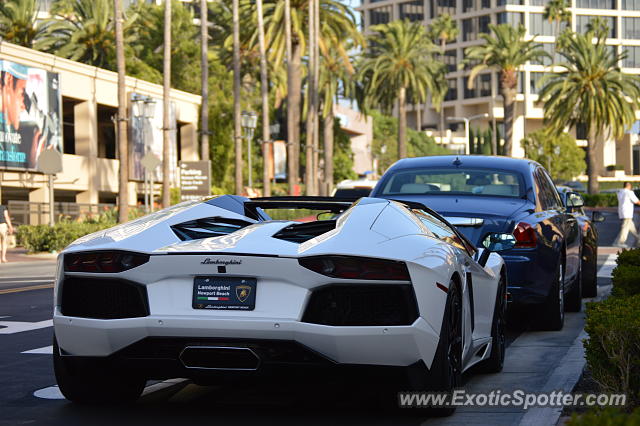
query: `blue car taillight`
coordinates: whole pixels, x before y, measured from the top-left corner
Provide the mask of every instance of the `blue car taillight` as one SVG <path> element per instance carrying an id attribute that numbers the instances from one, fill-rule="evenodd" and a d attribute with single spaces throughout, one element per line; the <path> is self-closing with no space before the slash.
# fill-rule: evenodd
<path id="1" fill-rule="evenodd" d="M 113 273 L 122 272 L 139 266 L 149 261 L 149 255 L 136 253 L 113 251 L 96 251 L 94 252 L 88 252 L 72 253 L 64 255 L 64 271 L 69 272 Z"/>
<path id="2" fill-rule="evenodd" d="M 536 247 L 537 243 L 537 236 L 534 228 L 529 224 L 524 222 L 520 222 L 516 227 L 513 232 L 513 234 L 516 240 L 515 248 L 531 248 Z"/>

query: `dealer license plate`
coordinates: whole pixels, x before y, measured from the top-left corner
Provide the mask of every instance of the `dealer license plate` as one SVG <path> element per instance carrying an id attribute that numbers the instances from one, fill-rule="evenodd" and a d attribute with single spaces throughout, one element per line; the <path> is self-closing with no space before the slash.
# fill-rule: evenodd
<path id="1" fill-rule="evenodd" d="M 195 277 L 194 281 L 192 307 L 196 309 L 237 310 L 254 310 L 255 304 L 257 281 L 255 278 L 235 277 L 202 276 L 204 277 Z"/>

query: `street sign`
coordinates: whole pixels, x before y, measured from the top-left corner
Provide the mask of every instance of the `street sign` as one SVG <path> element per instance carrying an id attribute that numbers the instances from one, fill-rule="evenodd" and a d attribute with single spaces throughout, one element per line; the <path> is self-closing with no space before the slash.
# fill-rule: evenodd
<path id="1" fill-rule="evenodd" d="M 63 168 L 62 163 L 62 154 L 58 151 L 54 149 L 44 149 L 40 154 L 37 161 L 37 169 L 43 173 L 52 175 L 58 173 L 62 172 Z"/>
<path id="2" fill-rule="evenodd" d="M 180 161 L 180 179 L 181 201 L 184 201 L 194 199 L 198 199 L 201 197 L 211 195 L 211 179 L 210 172 L 211 170 L 210 161 Z"/>
<path id="3" fill-rule="evenodd" d="M 143 157 L 141 161 L 141 163 L 146 170 L 147 168 L 147 171 L 153 171 L 161 162 L 161 161 L 153 152 L 149 151 Z"/>

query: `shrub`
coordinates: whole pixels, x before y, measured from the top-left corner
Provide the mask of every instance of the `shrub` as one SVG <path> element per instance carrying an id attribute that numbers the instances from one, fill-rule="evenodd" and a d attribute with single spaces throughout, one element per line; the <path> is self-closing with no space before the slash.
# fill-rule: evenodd
<path id="1" fill-rule="evenodd" d="M 612 271 L 612 282 L 613 286 L 612 291 L 612 296 L 623 297 L 640 294 L 640 265 L 632 265 L 620 264 Z M 638 315 L 640 315 L 639 311 Z"/>
<path id="2" fill-rule="evenodd" d="M 627 405 L 634 407 L 640 400 L 640 294 L 629 297 L 611 297 L 601 302 L 587 304 L 585 331 L 589 334 L 589 339 L 585 340 L 585 354 L 588 366 L 594 379 L 607 391 L 627 394 Z"/>
<path id="3" fill-rule="evenodd" d="M 600 193 L 598 194 L 583 194 L 584 201 L 586 206 L 591 207 L 616 207 L 618 204 L 617 195 L 614 193 Z"/>
<path id="4" fill-rule="evenodd" d="M 25 248 L 29 253 L 38 252 L 57 252 L 62 250 L 73 241 L 85 235 L 113 226 L 113 224 L 96 223 L 86 222 L 74 222 L 64 221 L 56 223 L 53 227 L 46 225 L 22 225 L 18 227 L 17 238 L 17 243 Z"/>
<path id="5" fill-rule="evenodd" d="M 569 426 L 640 426 L 640 408 L 630 413 L 626 413 L 618 408 L 607 408 L 605 409 L 593 409 L 581 415 L 574 414 L 567 424 Z"/>
<path id="6" fill-rule="evenodd" d="M 633 249 L 623 250 L 618 254 L 617 263 L 619 265 L 631 265 L 640 266 L 640 249 L 636 248 L 637 249 Z"/>

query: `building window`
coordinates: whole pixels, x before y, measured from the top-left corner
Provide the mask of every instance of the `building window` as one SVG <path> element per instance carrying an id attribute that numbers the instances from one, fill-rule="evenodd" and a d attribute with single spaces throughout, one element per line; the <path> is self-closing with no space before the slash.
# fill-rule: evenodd
<path id="1" fill-rule="evenodd" d="M 497 14 L 497 23 L 502 24 L 507 23 L 511 25 L 516 25 L 523 24 L 523 14 L 516 12 L 503 12 Z"/>
<path id="2" fill-rule="evenodd" d="M 491 23 L 489 15 L 483 15 L 485 16 L 480 16 L 478 19 L 478 29 L 479 33 L 490 33 L 489 26 L 490 22 Z"/>
<path id="3" fill-rule="evenodd" d="M 478 76 L 476 84 L 477 84 L 479 91 L 479 96 L 484 97 L 491 96 L 491 79 L 492 75 L 489 73 L 485 74 Z"/>
<path id="4" fill-rule="evenodd" d="M 462 20 L 462 27 L 463 41 L 477 40 L 477 32 L 475 29 L 475 19 L 471 18 Z"/>
<path id="5" fill-rule="evenodd" d="M 640 18 L 631 17 L 633 18 L 622 17 L 622 38 L 627 39 L 640 39 Z"/>
<path id="6" fill-rule="evenodd" d="M 456 0 L 431 0 L 431 18 L 435 18 L 443 14 L 448 14 L 452 16 L 456 14 Z"/>
<path id="7" fill-rule="evenodd" d="M 418 0 L 399 4 L 400 19 L 407 19 L 410 21 L 424 21 L 424 3 L 422 0 Z"/>
<path id="8" fill-rule="evenodd" d="M 487 9 L 491 8 L 491 1 L 489 0 L 481 0 L 481 8 L 483 9 Z"/>
<path id="9" fill-rule="evenodd" d="M 625 10 L 632 10 L 636 11 L 640 10 L 640 0 L 622 0 L 622 9 Z"/>
<path id="10" fill-rule="evenodd" d="M 375 25 L 389 23 L 392 17 L 392 6 L 385 6 L 369 10 L 370 16 L 370 25 Z"/>
<path id="11" fill-rule="evenodd" d="M 600 9 L 615 9 L 616 0 L 576 0 L 576 8 Z"/>
<path id="12" fill-rule="evenodd" d="M 473 10 L 474 8 L 474 6 L 475 0 L 463 0 L 462 5 L 463 3 L 463 13 L 465 13 Z"/>
<path id="13" fill-rule="evenodd" d="M 551 23 L 540 13 L 530 13 L 530 27 L 529 32 L 531 35 L 554 36 L 556 29 L 556 22 Z M 562 31 L 566 28 L 567 24 L 563 22 L 560 27 L 560 31 Z"/>
<path id="14" fill-rule="evenodd" d="M 457 53 L 455 49 L 453 50 L 449 50 L 445 51 L 445 53 L 442 59 L 446 66 L 448 72 L 455 72 L 457 69 Z"/>
<path id="15" fill-rule="evenodd" d="M 117 115 L 117 109 L 103 105 L 98 104 L 97 108 L 98 128 L 98 158 L 116 159 L 116 141 L 114 123 L 111 118 Z"/>
<path id="16" fill-rule="evenodd" d="M 464 99 L 468 99 L 475 98 L 476 96 L 476 86 L 473 87 L 475 88 L 469 88 L 469 77 L 463 77 L 463 97 Z"/>
<path id="17" fill-rule="evenodd" d="M 530 75 L 530 93 L 536 95 L 534 94 L 539 94 L 543 87 L 540 84 L 541 79 L 542 81 L 543 76 L 547 74 L 548 73 L 538 72 L 531 72 Z"/>
<path id="18" fill-rule="evenodd" d="M 577 123 L 576 128 L 576 139 L 581 140 L 587 140 L 588 138 L 586 125 L 583 123 Z"/>
<path id="19" fill-rule="evenodd" d="M 497 6 L 510 5 L 523 5 L 525 1 L 521 0 L 497 0 Z"/>
<path id="20" fill-rule="evenodd" d="M 546 6 L 548 0 L 529 0 L 529 4 L 533 6 Z"/>
<path id="21" fill-rule="evenodd" d="M 640 68 L 640 46 L 627 46 L 623 47 L 626 57 L 623 61 L 623 67 L 630 68 Z"/>
<path id="22" fill-rule="evenodd" d="M 588 24 L 590 21 L 596 18 L 596 16 L 586 15 L 578 15 L 576 23 L 576 31 L 579 33 L 586 33 Z M 609 29 L 608 38 L 617 38 L 616 22 L 616 18 L 614 17 L 599 16 L 599 18 L 604 21 L 607 25 Z"/>
<path id="23" fill-rule="evenodd" d="M 62 99 L 63 131 L 63 152 L 66 154 L 76 154 L 75 145 L 75 106 L 82 101 L 70 98 L 64 97 Z"/>
<path id="24" fill-rule="evenodd" d="M 457 100 L 457 79 L 453 78 L 454 79 L 449 79 L 447 80 L 448 90 L 445 96 L 444 100 L 446 101 L 450 101 Z"/>

